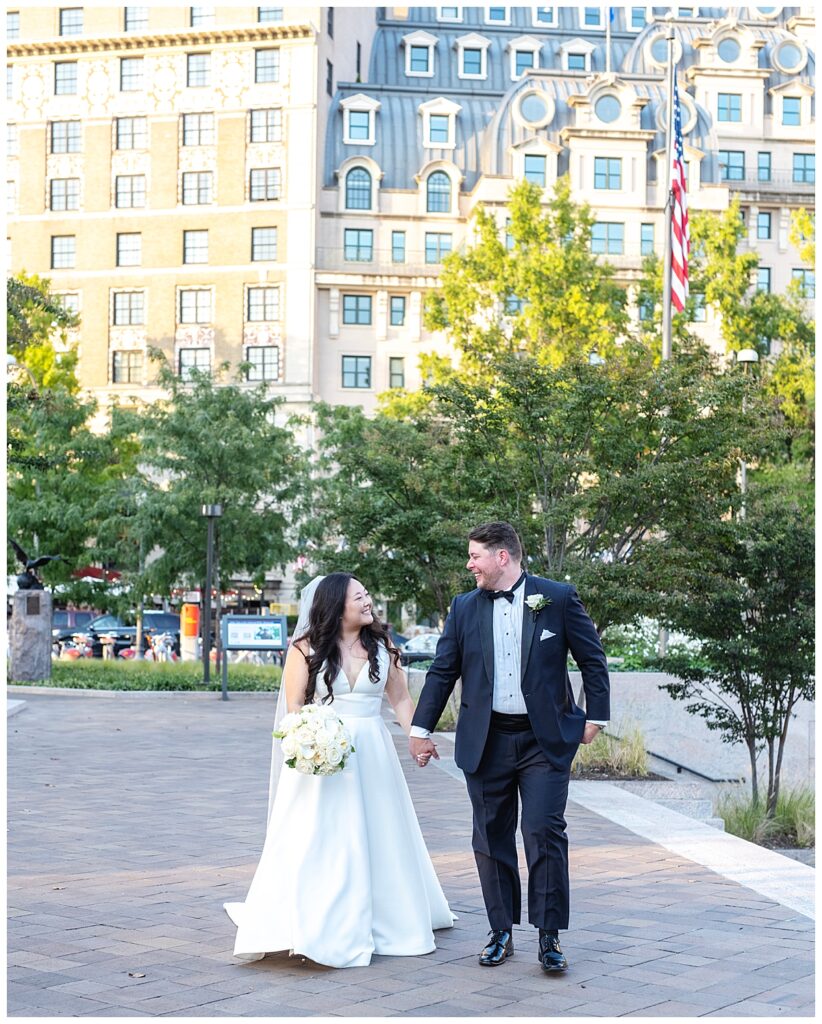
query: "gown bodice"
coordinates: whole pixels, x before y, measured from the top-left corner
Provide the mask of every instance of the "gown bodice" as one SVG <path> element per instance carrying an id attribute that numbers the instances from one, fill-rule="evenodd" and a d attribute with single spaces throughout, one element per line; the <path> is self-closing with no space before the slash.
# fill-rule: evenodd
<path id="1" fill-rule="evenodd" d="M 342 666 L 333 685 L 333 693 L 334 699 L 330 706 L 341 717 L 366 717 L 379 716 L 382 699 L 388 675 L 389 655 L 383 646 L 379 644 L 377 654 L 380 673 L 378 682 L 374 684 L 368 676 L 369 664 L 367 660 L 362 665 L 352 688 Z M 325 693 L 324 667 L 317 676 L 318 689 Z M 315 700 L 320 700 L 322 696 L 315 696 Z"/>

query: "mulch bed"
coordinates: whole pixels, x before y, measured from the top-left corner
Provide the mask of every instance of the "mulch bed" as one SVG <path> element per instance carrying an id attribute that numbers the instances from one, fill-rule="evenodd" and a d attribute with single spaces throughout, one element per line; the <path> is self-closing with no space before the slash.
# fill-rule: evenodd
<path id="1" fill-rule="evenodd" d="M 606 767 L 592 767 L 582 770 L 571 770 L 571 780 L 625 781 L 672 781 L 671 779 L 653 772 L 643 776 L 639 776 L 629 773 L 620 773 Z"/>

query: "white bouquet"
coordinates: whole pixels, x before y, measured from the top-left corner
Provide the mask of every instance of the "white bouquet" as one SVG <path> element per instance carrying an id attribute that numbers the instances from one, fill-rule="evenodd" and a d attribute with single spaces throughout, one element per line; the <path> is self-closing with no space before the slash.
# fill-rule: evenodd
<path id="1" fill-rule="evenodd" d="M 350 737 L 341 720 L 331 707 L 318 704 L 307 704 L 299 711 L 285 715 L 273 735 L 281 740 L 285 764 L 303 774 L 327 776 L 342 771 L 349 756 L 355 750 Z"/>

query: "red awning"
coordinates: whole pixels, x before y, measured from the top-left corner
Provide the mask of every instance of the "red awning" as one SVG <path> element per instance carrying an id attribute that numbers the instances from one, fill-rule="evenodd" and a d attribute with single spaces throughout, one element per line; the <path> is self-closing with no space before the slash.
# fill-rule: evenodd
<path id="1" fill-rule="evenodd" d="M 106 570 L 101 567 L 93 566 L 87 566 L 76 570 L 72 571 L 71 575 L 76 578 L 89 579 L 110 582 L 118 581 L 121 577 L 122 573 L 112 570 Z"/>

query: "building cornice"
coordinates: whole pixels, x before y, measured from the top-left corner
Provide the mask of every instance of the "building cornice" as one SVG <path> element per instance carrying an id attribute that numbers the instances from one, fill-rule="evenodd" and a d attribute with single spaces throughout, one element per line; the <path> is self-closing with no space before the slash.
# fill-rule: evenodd
<path id="1" fill-rule="evenodd" d="M 33 42 L 12 42 L 7 47 L 7 57 L 42 56 L 93 53 L 108 51 L 140 51 L 176 47 L 210 47 L 221 44 L 256 42 L 272 42 L 311 38 L 315 33 L 315 29 L 309 25 L 290 25 L 276 28 L 258 26 L 245 28 L 204 30 L 200 29 L 168 33 L 156 33 L 140 35 L 124 35 L 90 38 L 72 37 Z"/>
<path id="2" fill-rule="evenodd" d="M 756 68 L 723 68 L 698 65 L 691 65 L 685 72 L 685 76 L 688 82 L 693 82 L 697 77 L 725 79 L 746 79 L 765 81 L 773 75 L 773 70 Z"/>

